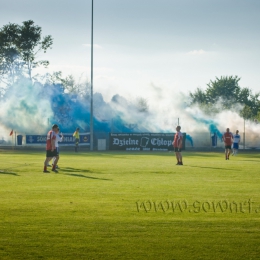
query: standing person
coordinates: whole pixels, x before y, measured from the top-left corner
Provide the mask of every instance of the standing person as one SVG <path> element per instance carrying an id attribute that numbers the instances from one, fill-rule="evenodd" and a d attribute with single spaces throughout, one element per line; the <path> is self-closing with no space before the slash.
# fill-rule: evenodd
<path id="1" fill-rule="evenodd" d="M 235 155 L 235 157 L 237 153 L 239 148 L 240 138 L 239 132 L 240 131 L 236 130 L 236 133 L 233 138 L 233 151 L 232 155 Z"/>
<path id="2" fill-rule="evenodd" d="M 48 170 L 47 172 L 47 167 L 49 163 L 49 162 L 52 158 L 57 156 L 57 150 L 55 146 L 56 134 L 58 127 L 57 123 L 52 126 L 52 129 L 48 132 L 47 136 L 46 145 L 46 159 L 44 163 L 44 168 L 43 172 L 48 173 L 50 172 Z M 56 168 L 56 164 L 54 162 L 54 165 L 52 167 L 52 171 L 57 172 Z"/>
<path id="3" fill-rule="evenodd" d="M 177 126 L 176 129 L 177 132 L 176 133 L 174 136 L 174 139 L 172 143 L 174 148 L 175 153 L 177 161 L 177 164 L 175 165 L 183 165 L 182 158 L 181 150 L 182 146 L 183 136 L 181 132 L 180 133 L 181 126 Z"/>
<path id="4" fill-rule="evenodd" d="M 79 132 L 79 128 L 76 128 L 76 130 L 73 135 L 73 136 L 75 139 L 75 152 L 78 152 L 78 148 L 80 137 Z"/>
<path id="5" fill-rule="evenodd" d="M 58 127 L 57 131 L 58 132 L 54 134 L 56 134 L 55 147 L 57 150 L 57 156 L 55 157 L 53 157 L 53 162 L 52 166 L 53 165 L 56 163 L 56 169 L 58 169 L 59 168 L 57 164 L 59 160 L 59 145 L 58 143 L 63 141 L 63 136 L 62 132 L 60 135 L 59 133 L 60 129 Z"/>
<path id="6" fill-rule="evenodd" d="M 227 128 L 225 133 L 223 134 L 222 138 L 225 144 L 225 159 L 228 160 L 229 160 L 229 156 L 231 152 L 231 147 L 233 140 L 233 134 L 231 133 L 229 128 Z"/>

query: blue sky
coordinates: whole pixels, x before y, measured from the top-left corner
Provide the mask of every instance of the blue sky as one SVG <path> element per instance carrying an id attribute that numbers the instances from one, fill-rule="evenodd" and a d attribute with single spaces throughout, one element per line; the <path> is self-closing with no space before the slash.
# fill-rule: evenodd
<path id="1" fill-rule="evenodd" d="M 206 84 L 215 77 L 236 75 L 241 77 L 240 86 L 248 87 L 255 91 L 260 91 L 260 38 L 259 34 L 260 16 L 260 1 L 256 0 L 157 0 L 94 0 L 94 91 L 100 92 L 108 99 L 115 94 L 143 96 L 153 86 L 187 93 L 194 90 L 198 87 L 206 88 Z M 47 54 L 40 57 L 50 61 L 49 71 L 63 71 L 64 75 L 73 74 L 78 78 L 82 73 L 90 79 L 90 50 L 91 0 L 76 0 L 72 1 L 60 0 L 47 0 L 43 1 L 27 0 L 0 0 L 1 7 L 0 26 L 10 23 L 20 23 L 30 19 L 43 28 L 43 35 L 51 34 L 54 39 L 53 48 Z"/>

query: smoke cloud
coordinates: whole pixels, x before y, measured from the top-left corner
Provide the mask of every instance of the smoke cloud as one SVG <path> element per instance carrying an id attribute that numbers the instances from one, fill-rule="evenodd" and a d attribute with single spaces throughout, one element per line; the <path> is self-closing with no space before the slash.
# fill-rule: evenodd
<path id="1" fill-rule="evenodd" d="M 189 96 L 176 89 L 162 87 L 152 84 L 146 88 L 142 97 L 131 94 L 123 96 L 116 93 L 109 101 L 105 101 L 101 93 L 95 93 L 93 101 L 94 105 L 94 133 L 123 132 L 129 133 L 134 132 L 174 132 L 177 125 L 181 125 L 181 131 L 187 133 L 188 146 L 199 146 L 210 145 L 210 135 L 216 133 L 220 141 L 223 133 L 228 126 L 232 133 L 239 129 L 241 134 L 243 133 L 244 121 L 239 115 L 239 105 L 235 106 L 233 111 L 223 111 L 213 116 L 208 116 L 196 105 L 190 106 L 190 101 Z M 37 82 L 33 84 L 29 81 L 24 79 L 7 91 L 5 98 L 0 101 L 0 132 L 9 134 L 12 128 L 19 134 L 46 134 L 52 124 L 57 123 L 60 127 L 61 131 L 65 133 L 73 133 L 78 126 L 83 132 L 89 132 L 90 112 L 90 99 L 88 95 L 82 96 L 65 93 L 62 84 L 44 84 Z M 250 122 L 246 122 L 246 126 L 249 146 L 260 146 L 258 141 L 259 125 Z"/>

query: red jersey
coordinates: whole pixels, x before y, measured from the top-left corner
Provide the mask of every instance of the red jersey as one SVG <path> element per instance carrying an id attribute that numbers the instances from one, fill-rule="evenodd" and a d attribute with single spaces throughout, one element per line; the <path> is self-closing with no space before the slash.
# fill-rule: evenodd
<path id="1" fill-rule="evenodd" d="M 232 145 L 233 138 L 233 134 L 230 132 L 225 132 L 222 137 L 223 141 L 224 141 L 225 145 Z"/>
<path id="2" fill-rule="evenodd" d="M 173 146 L 177 148 L 181 148 L 180 145 L 183 146 L 181 145 L 183 137 L 183 136 L 181 132 L 176 132 L 175 136 L 174 134 Z"/>
<path id="3" fill-rule="evenodd" d="M 54 131 L 52 130 L 50 130 L 47 135 L 46 144 L 46 150 L 52 150 L 52 140 L 54 140 L 55 142 L 56 136 L 56 135 Z"/>

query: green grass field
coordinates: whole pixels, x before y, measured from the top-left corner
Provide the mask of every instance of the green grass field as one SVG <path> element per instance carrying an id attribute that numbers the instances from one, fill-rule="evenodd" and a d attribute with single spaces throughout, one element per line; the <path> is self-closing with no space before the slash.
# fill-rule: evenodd
<path id="1" fill-rule="evenodd" d="M 174 153 L 129 153 L 125 152 L 77 153 L 61 152 L 60 169 L 59 173 L 42 173 L 45 151 L 39 152 L 4 151 L 0 150 L 0 259 L 172 259 L 260 259 L 260 153 L 242 153 L 226 162 L 223 153 L 207 153 L 183 152 L 185 166 L 175 166 Z"/>

